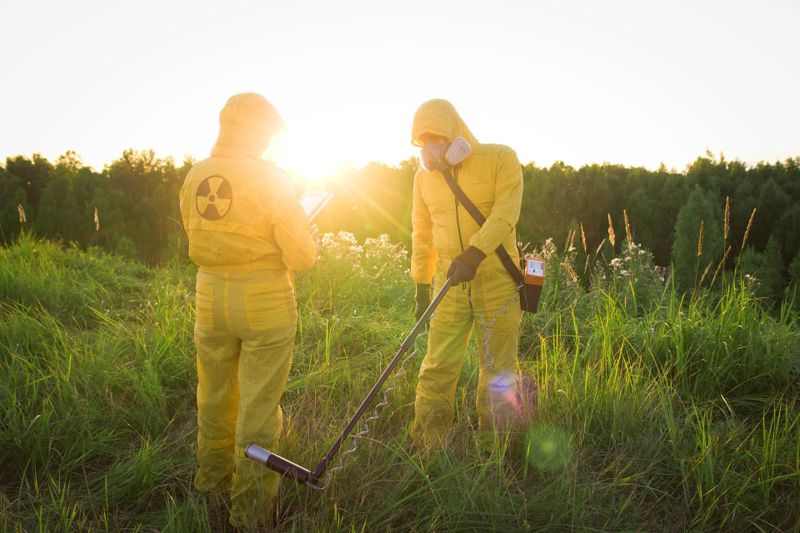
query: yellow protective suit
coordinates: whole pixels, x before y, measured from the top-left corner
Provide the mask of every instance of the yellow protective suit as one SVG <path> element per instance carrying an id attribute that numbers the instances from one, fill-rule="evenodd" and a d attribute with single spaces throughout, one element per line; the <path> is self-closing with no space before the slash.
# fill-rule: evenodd
<path id="1" fill-rule="evenodd" d="M 279 481 L 278 475 L 244 457 L 244 447 L 251 442 L 277 451 L 282 432 L 283 418 L 279 402 L 288 379 L 297 318 L 291 271 L 307 268 L 314 264 L 316 251 L 305 214 L 285 177 L 270 163 L 259 158 L 282 122 L 270 103 L 259 95 L 250 93 L 232 96 L 220 113 L 220 134 L 209 158 L 197 163 L 188 174 L 180 193 L 181 214 L 189 242 L 189 256 L 199 267 L 196 283 L 196 319 L 194 338 L 197 352 L 198 468 L 194 483 L 199 491 L 231 495 L 231 523 L 248 526 L 267 520 L 273 512 Z"/>
<path id="2" fill-rule="evenodd" d="M 433 280 L 434 291 L 443 285 L 451 261 L 471 245 L 487 255 L 478 268 L 473 281 L 452 287 L 437 309 L 430 323 L 427 353 L 420 368 L 411 433 L 416 445 L 423 448 L 440 446 L 446 439 L 453 422 L 456 387 L 473 326 L 476 326 L 478 353 L 481 360 L 476 402 L 480 429 L 488 429 L 509 418 L 516 407 L 518 332 L 521 313 L 515 283 L 494 251 L 501 243 L 518 264 L 515 228 L 520 212 L 523 184 L 520 164 L 514 151 L 507 146 L 478 143 L 452 105 L 444 100 L 432 100 L 422 104 L 415 114 L 412 131 L 412 144 L 421 145 L 420 136 L 426 133 L 444 137 L 450 142 L 461 135 L 470 143 L 473 152 L 453 171 L 461 188 L 487 219 L 481 228 L 457 201 L 440 172 L 420 168 L 414 179 L 412 213 L 412 244 L 411 275 L 416 284 L 429 284 Z M 485 332 L 482 323 L 489 334 L 487 355 L 485 348 Z"/>

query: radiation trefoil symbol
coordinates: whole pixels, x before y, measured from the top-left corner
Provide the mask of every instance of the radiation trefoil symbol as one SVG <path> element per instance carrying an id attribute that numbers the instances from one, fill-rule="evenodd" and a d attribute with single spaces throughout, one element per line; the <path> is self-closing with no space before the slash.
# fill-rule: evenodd
<path id="1" fill-rule="evenodd" d="M 201 182 L 196 193 L 196 204 L 198 212 L 202 217 L 208 220 L 218 220 L 224 217 L 228 212 L 232 203 L 232 189 L 228 181 L 221 176 L 210 176 Z"/>

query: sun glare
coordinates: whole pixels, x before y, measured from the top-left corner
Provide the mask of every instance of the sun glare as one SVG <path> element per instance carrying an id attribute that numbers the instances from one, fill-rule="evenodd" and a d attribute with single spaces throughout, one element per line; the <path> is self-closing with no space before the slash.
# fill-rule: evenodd
<path id="1" fill-rule="evenodd" d="M 325 183 L 338 180 L 345 169 L 349 167 L 348 155 L 344 153 L 335 145 L 321 141 L 310 136 L 293 135 L 284 130 L 272 140 L 271 145 L 265 153 L 265 157 L 311 186 L 320 186 Z"/>
<path id="2" fill-rule="evenodd" d="M 342 169 L 346 167 L 346 162 L 333 156 L 325 158 L 319 157 L 312 159 L 295 159 L 287 156 L 279 165 L 311 186 L 319 186 L 325 183 L 340 180 L 342 173 Z"/>

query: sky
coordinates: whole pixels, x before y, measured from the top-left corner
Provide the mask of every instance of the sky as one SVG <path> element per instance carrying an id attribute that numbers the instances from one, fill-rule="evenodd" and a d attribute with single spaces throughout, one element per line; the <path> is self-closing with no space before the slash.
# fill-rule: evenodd
<path id="1" fill-rule="evenodd" d="M 218 114 L 228 97 L 239 92 L 260 92 L 275 105 L 288 125 L 279 162 L 287 169 L 318 178 L 375 160 L 392 165 L 417 154 L 409 139 L 414 109 L 430 98 L 450 99 L 479 141 L 506 144 L 515 149 L 521 161 L 547 167 L 558 160 L 574 166 L 607 162 L 656 168 L 662 163 L 679 171 L 707 152 L 750 163 L 800 157 L 800 1 L 624 1 L 620 0 L 508 1 L 267 1 L 27 1 L 0 4 L 0 158 L 39 153 L 52 160 L 71 149 L 98 171 L 128 148 L 154 150 L 158 157 L 206 158 L 218 132 Z"/>

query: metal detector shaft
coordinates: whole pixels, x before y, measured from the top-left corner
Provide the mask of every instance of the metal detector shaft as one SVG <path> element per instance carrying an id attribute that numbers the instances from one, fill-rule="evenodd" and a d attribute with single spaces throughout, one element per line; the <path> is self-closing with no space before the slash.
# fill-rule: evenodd
<path id="1" fill-rule="evenodd" d="M 311 479 L 318 480 L 323 475 L 329 464 L 383 385 L 389 377 L 403 356 L 413 344 L 415 338 L 421 332 L 428 320 L 453 284 L 453 279 L 448 277 L 445 283 L 438 292 L 412 330 L 405 339 L 396 353 L 344 429 L 327 454 L 317 466 L 311 475 Z"/>

